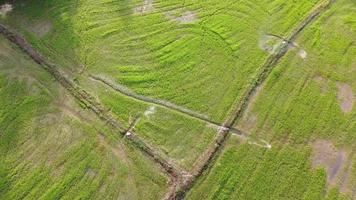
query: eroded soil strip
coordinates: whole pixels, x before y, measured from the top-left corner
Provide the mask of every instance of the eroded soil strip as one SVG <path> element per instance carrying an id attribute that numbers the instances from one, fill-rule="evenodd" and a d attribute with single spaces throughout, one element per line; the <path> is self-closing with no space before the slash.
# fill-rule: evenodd
<path id="1" fill-rule="evenodd" d="M 277 64 L 282 57 L 287 53 L 289 44 L 294 42 L 302 31 L 318 17 L 323 12 L 329 8 L 336 0 L 329 0 L 321 3 L 315 8 L 311 12 L 308 16 L 304 19 L 299 24 L 292 32 L 291 36 L 288 37 L 288 41 L 282 45 L 277 53 L 270 56 L 267 59 L 263 66 L 262 66 L 257 78 L 253 80 L 251 85 L 246 91 L 240 103 L 236 106 L 235 110 L 230 117 L 226 122 L 224 127 L 228 127 L 226 131 L 221 131 L 215 141 L 213 146 L 206 151 L 201 160 L 202 162 L 197 164 L 193 170 L 191 178 L 183 183 L 182 185 L 179 185 L 175 193 L 170 194 L 168 199 L 183 199 L 186 193 L 191 189 L 195 182 L 203 173 L 206 169 L 210 167 L 213 161 L 217 158 L 219 153 L 222 149 L 229 135 L 229 128 L 231 128 L 244 113 L 250 101 L 257 89 L 267 78 L 272 70 Z"/>
<path id="2" fill-rule="evenodd" d="M 0 33 L 12 43 L 19 47 L 23 51 L 28 55 L 37 63 L 43 68 L 49 72 L 60 84 L 69 91 L 69 93 L 84 105 L 95 113 L 98 117 L 109 125 L 113 128 L 123 136 L 125 136 L 126 132 L 125 128 L 119 123 L 116 120 L 98 101 L 86 91 L 67 77 L 63 72 L 60 72 L 56 66 L 44 60 L 42 56 L 32 48 L 30 44 L 23 38 L 9 29 L 5 25 L 0 24 Z M 161 166 L 166 173 L 170 176 L 173 182 L 177 182 L 177 179 L 181 176 L 181 172 L 168 161 L 161 156 L 159 152 L 155 150 L 147 144 L 135 134 L 131 132 L 130 136 L 125 137 L 135 146 L 141 150 L 160 166 Z"/>

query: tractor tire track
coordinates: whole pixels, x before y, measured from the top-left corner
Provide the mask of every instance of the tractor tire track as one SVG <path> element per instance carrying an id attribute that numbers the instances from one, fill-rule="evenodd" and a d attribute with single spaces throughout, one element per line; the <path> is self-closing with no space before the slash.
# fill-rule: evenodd
<path id="1" fill-rule="evenodd" d="M 103 107 L 95 98 L 77 84 L 70 79 L 53 64 L 48 62 L 44 59 L 42 55 L 33 49 L 29 43 L 21 36 L 17 34 L 2 24 L 0 24 L 0 33 L 13 44 L 17 46 L 44 69 L 50 73 L 72 96 L 80 102 L 87 108 L 91 110 L 103 121 L 129 141 L 136 147 L 140 149 L 143 153 L 150 157 L 153 161 L 161 167 L 166 174 L 170 177 L 172 182 L 176 183 L 180 178 L 184 172 L 181 171 L 162 156 L 160 152 L 156 151 L 156 150 L 146 143 L 136 134 L 132 132 L 129 136 L 126 135 L 126 131 L 124 127 L 112 116 L 110 112 Z"/>
<path id="2" fill-rule="evenodd" d="M 212 164 L 216 160 L 223 148 L 230 134 L 230 130 L 238 120 L 244 113 L 252 98 L 256 92 L 257 88 L 264 83 L 264 82 L 268 77 L 273 69 L 278 63 L 283 56 L 288 52 L 289 46 L 292 42 L 292 45 L 301 32 L 310 24 L 316 20 L 318 16 L 329 8 L 335 1 L 335 0 L 322 1 L 318 6 L 313 8 L 308 16 L 302 20 L 292 32 L 290 36 L 288 37 L 287 42 L 283 43 L 276 54 L 269 56 L 266 61 L 262 66 L 260 71 L 257 77 L 247 89 L 243 96 L 241 101 L 233 110 L 232 114 L 229 119 L 228 118 L 224 124 L 227 129 L 226 131 L 220 131 L 220 133 L 216 139 L 213 146 L 209 149 L 206 152 L 202 159 L 201 159 L 203 163 L 198 163 L 191 173 L 192 175 L 190 179 L 186 180 L 183 184 L 179 185 L 175 192 L 168 195 L 168 200 L 184 199 L 186 194 L 193 186 L 196 181 Z"/>

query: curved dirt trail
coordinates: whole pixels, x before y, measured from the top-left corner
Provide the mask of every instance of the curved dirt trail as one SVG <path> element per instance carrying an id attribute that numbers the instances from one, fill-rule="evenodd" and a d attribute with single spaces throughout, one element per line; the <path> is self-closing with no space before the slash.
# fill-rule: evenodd
<path id="1" fill-rule="evenodd" d="M 195 182 L 203 173 L 207 169 L 211 166 L 211 164 L 216 158 L 221 150 L 222 150 L 225 143 L 230 134 L 230 130 L 238 120 L 244 113 L 256 91 L 259 86 L 263 84 L 273 69 L 278 63 L 280 60 L 288 51 L 290 43 L 294 43 L 297 38 L 301 32 L 319 16 L 331 6 L 336 0 L 327 0 L 322 2 L 311 10 L 310 14 L 305 18 L 292 30 L 291 35 L 287 37 L 289 42 L 283 43 L 279 50 L 276 54 L 270 55 L 260 69 L 260 70 L 256 79 L 252 81 L 253 84 L 247 89 L 243 96 L 242 100 L 236 106 L 233 110 L 232 114 L 226 121 L 224 127 L 226 127 L 226 130 L 221 130 L 213 145 L 206 151 L 200 160 L 194 168 L 192 172 L 191 171 L 192 176 L 181 184 L 178 187 L 174 193 L 169 194 L 167 199 L 171 200 L 178 199 L 183 199 L 188 191 L 192 188 Z M 270 148 L 270 144 L 266 143 L 265 146 L 266 148 Z"/>

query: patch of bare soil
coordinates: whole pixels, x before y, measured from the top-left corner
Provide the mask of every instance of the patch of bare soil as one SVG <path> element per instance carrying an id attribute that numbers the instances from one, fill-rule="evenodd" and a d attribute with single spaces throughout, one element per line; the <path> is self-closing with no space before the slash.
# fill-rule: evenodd
<path id="1" fill-rule="evenodd" d="M 0 6 L 0 16 L 2 17 L 6 17 L 7 14 L 12 11 L 13 7 L 12 4 L 6 3 Z"/>
<path id="2" fill-rule="evenodd" d="M 148 13 L 154 11 L 154 9 L 153 0 L 144 0 L 142 5 L 135 8 L 134 9 L 134 13 L 137 14 L 141 14 Z"/>
<path id="3" fill-rule="evenodd" d="M 324 140 L 318 140 L 313 143 L 313 156 L 312 165 L 314 168 L 319 167 L 323 167 L 326 169 L 327 175 L 327 183 L 330 185 L 334 185 L 336 184 L 338 180 L 337 176 L 343 174 L 342 169 L 344 166 L 347 156 L 347 155 L 346 151 L 342 150 L 338 150 L 330 141 Z"/>
<path id="4" fill-rule="evenodd" d="M 307 58 L 308 54 L 305 50 L 300 47 L 297 43 L 288 41 L 288 40 L 276 35 L 275 35 L 266 34 L 261 36 L 258 42 L 260 49 L 272 55 L 274 55 L 278 53 L 283 47 L 283 46 L 287 45 L 288 49 L 293 49 L 298 51 L 297 53 L 299 57 L 303 59 L 304 60 Z"/>
<path id="5" fill-rule="evenodd" d="M 32 32 L 37 35 L 36 36 L 41 38 L 45 36 L 51 29 L 52 27 L 52 23 L 50 21 L 46 20 L 45 21 L 41 21 L 35 24 L 29 28 L 31 32 Z"/>
<path id="6" fill-rule="evenodd" d="M 299 50 L 298 54 L 302 59 L 306 59 L 308 54 L 307 53 L 305 50 L 301 49 L 302 50 Z"/>
<path id="7" fill-rule="evenodd" d="M 258 86 L 253 94 L 252 93 L 251 99 L 248 104 L 244 115 L 242 117 L 241 121 L 238 126 L 239 129 L 245 132 L 250 132 L 256 127 L 257 121 L 257 114 L 253 113 L 252 111 L 252 107 L 255 101 L 260 93 L 261 89 L 262 89 L 262 85 Z"/>
<path id="8" fill-rule="evenodd" d="M 351 184 L 351 177 L 350 179 L 353 164 L 352 159 L 351 157 L 349 160 L 349 161 L 348 165 L 347 165 L 344 173 L 340 180 L 340 191 L 345 194 L 348 193 L 353 194 L 352 187 L 355 187 L 349 184 Z"/>
<path id="9" fill-rule="evenodd" d="M 351 112 L 353 107 L 354 101 L 354 95 L 351 86 L 345 83 L 337 83 L 338 90 L 338 102 L 339 100 L 341 110 L 345 113 L 347 113 Z"/>
<path id="10" fill-rule="evenodd" d="M 328 89 L 327 83 L 327 79 L 326 79 L 323 77 L 319 75 L 313 78 L 313 79 L 320 87 L 320 89 L 322 93 L 326 93 Z"/>
<path id="11" fill-rule="evenodd" d="M 277 54 L 277 53 L 283 45 L 285 41 L 282 39 L 273 35 L 264 35 L 259 39 L 258 44 L 261 50 L 262 50 L 268 53 L 274 55 L 272 54 Z"/>
<path id="12" fill-rule="evenodd" d="M 174 15 L 175 14 L 171 11 L 172 12 L 166 12 L 165 14 L 167 18 L 173 21 L 174 21 L 185 24 L 186 23 L 194 23 L 192 22 L 196 21 L 197 17 L 195 13 L 191 11 L 187 11 L 182 14 L 183 15 L 178 16 Z"/>

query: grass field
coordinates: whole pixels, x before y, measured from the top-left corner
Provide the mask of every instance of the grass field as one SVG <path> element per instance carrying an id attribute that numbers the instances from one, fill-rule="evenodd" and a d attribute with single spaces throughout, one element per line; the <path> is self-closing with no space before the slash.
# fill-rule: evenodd
<path id="1" fill-rule="evenodd" d="M 210 171 L 201 178 L 189 194 L 187 199 L 249 199 L 355 199 L 356 173 L 355 148 L 356 141 L 355 110 L 353 106 L 353 95 L 356 90 L 355 51 L 355 10 L 354 1 L 342 0 L 337 2 L 314 23 L 304 31 L 289 51 L 272 72 L 265 83 L 258 89 L 247 109 L 247 112 L 235 126 L 249 134 L 250 138 L 246 140 L 231 138 L 223 153 L 213 166 Z M 266 149 L 252 144 L 256 141 L 266 140 L 272 144 L 272 149 Z"/>
<path id="2" fill-rule="evenodd" d="M 256 5 L 246 1 L 238 3 L 211 1 L 204 3 L 173 1 L 134 1 L 130 2 L 102 1 L 48 1 L 39 3 L 35 0 L 18 3 L 13 13 L 6 18 L 7 22 L 24 34 L 39 50 L 61 66 L 88 89 L 99 87 L 100 89 L 92 92 L 116 115 L 119 120 L 127 125 L 138 114 L 144 113 L 151 105 L 140 103 L 124 97 L 109 89 L 104 94 L 102 86 L 96 86 L 86 80 L 86 74 L 102 75 L 139 94 L 171 102 L 200 113 L 215 121 L 222 122 L 227 116 L 233 106 L 241 96 L 254 75 L 269 54 L 260 50 L 259 41 L 266 34 L 288 35 L 291 27 L 313 7 L 317 1 L 306 1 L 302 4 L 276 2 L 272 4 L 266 1 Z M 156 114 L 148 120 L 140 120 L 135 130 L 153 144 L 159 146 L 161 150 L 188 170 L 214 137 L 215 130 L 194 119 L 190 119 L 179 114 L 158 108 Z M 284 16 L 290 18 L 290 21 L 282 22 L 277 20 Z"/>
<path id="3" fill-rule="evenodd" d="M 14 9 L 4 16 L 0 6 L 0 25 L 4 24 L 22 35 L 34 48 L 78 86 L 103 105 L 103 110 L 127 130 L 121 134 L 106 121 L 99 118 L 71 95 L 48 73 L 7 40 L 0 38 L 0 161 L 0 199 L 162 199 L 172 192 L 179 194 L 183 188 L 184 199 L 296 200 L 354 200 L 356 196 L 356 7 L 354 0 L 262 0 L 254 2 L 247 0 L 234 1 L 156 0 L 21 0 L 13 2 Z M 144 153 L 129 139 L 131 132 L 164 158 L 175 169 L 160 168 L 155 154 Z M 335 2 L 319 12 L 315 12 L 328 2 Z M 226 140 L 218 140 L 226 133 Z M 188 187 L 179 187 L 186 183 Z"/>
<path id="4" fill-rule="evenodd" d="M 88 79 L 82 79 L 81 82 L 93 91 L 104 105 L 115 115 L 117 119 L 127 127 L 138 117 L 139 119 L 134 127 L 133 131 L 144 137 L 148 142 L 160 149 L 163 153 L 172 158 L 172 160 L 187 170 L 191 169 L 196 160 L 212 141 L 217 132 L 217 127 L 213 127 L 204 122 L 191 117 L 156 105 L 143 102 L 124 96 L 117 92 L 116 92 L 100 83 L 94 82 Z"/>
<path id="5" fill-rule="evenodd" d="M 148 159 L 130 145 L 124 143 L 109 130 L 104 127 L 95 117 L 80 109 L 67 93 L 44 71 L 32 61 L 2 38 L 0 38 L 1 59 L 0 64 L 1 73 L 0 106 L 0 123 L 1 127 L 0 154 L 1 161 L 0 166 L 0 199 L 104 199 L 113 199 L 119 196 L 123 199 L 156 199 L 162 197 L 167 186 L 167 177 L 163 175 L 153 162 Z"/>
<path id="6" fill-rule="evenodd" d="M 356 126 L 355 121 L 356 111 L 353 107 L 353 99 L 356 89 L 356 70 L 355 66 L 356 38 L 355 8 L 352 1 L 339 1 L 316 22 L 307 29 L 296 42 L 298 46 L 292 49 L 275 69 L 258 94 L 252 105 L 248 114 L 240 124 L 241 127 L 245 127 L 251 131 L 266 137 L 283 138 L 293 143 L 306 143 L 311 139 L 322 138 L 332 140 L 341 145 L 351 145 L 356 143 Z M 300 51 L 305 51 L 307 55 L 304 59 L 300 55 Z M 334 29 L 339 30 L 335 33 Z"/>
<path id="7" fill-rule="evenodd" d="M 325 195 L 326 175 L 325 171 L 321 168 L 313 170 L 309 159 L 311 152 L 308 147 L 303 147 L 295 148 L 288 146 L 274 146 L 271 150 L 267 150 L 243 143 L 242 143 L 232 135 L 224 151 L 207 175 L 202 177 L 188 195 L 186 199 L 259 199 L 311 199 L 315 200 L 320 199 L 350 199 L 352 198 L 339 193 L 337 189 L 333 188 Z"/>
<path id="8" fill-rule="evenodd" d="M 17 19 L 22 18 L 20 22 L 12 23 L 20 27 L 33 42 L 45 53 L 62 63 L 66 60 L 73 61 L 72 66 L 65 65 L 73 70 L 105 75 L 113 78 L 116 82 L 128 87 L 140 94 L 170 101 L 205 114 L 218 121 L 222 121 L 231 107 L 242 94 L 257 69 L 261 66 L 268 54 L 260 50 L 259 41 L 266 34 L 287 35 L 293 26 L 314 6 L 317 1 L 306 1 L 300 2 L 286 1 L 263 1 L 257 4 L 247 1 L 235 2 L 211 0 L 200 4 L 193 1 L 80 1 L 47 1 L 43 3 L 38 3 L 34 0 L 24 2 L 17 6 Z M 36 26 L 52 26 L 45 35 L 31 31 L 31 27 Z M 279 20 L 286 17 L 289 20 Z"/>

